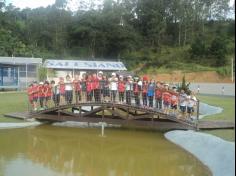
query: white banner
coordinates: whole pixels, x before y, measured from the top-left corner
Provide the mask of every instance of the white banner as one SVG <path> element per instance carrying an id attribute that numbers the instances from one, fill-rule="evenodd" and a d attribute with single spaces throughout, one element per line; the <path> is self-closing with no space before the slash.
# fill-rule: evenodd
<path id="1" fill-rule="evenodd" d="M 70 69 L 87 70 L 127 70 L 123 63 L 122 62 L 118 62 L 100 61 L 87 61 L 69 60 L 46 60 L 44 63 L 44 67 L 48 68 L 61 69 Z"/>

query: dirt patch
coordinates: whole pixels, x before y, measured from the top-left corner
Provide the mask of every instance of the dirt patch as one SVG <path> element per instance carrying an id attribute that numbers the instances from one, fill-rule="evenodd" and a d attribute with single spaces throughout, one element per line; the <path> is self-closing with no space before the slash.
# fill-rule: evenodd
<path id="1" fill-rule="evenodd" d="M 153 78 L 156 80 L 164 81 L 169 82 L 181 82 L 184 75 L 185 75 L 186 81 L 186 82 L 190 82 L 195 83 L 193 82 L 206 83 L 232 83 L 231 78 L 229 77 L 224 77 L 218 74 L 217 72 L 213 71 L 195 72 L 185 73 L 181 71 L 173 71 L 172 73 L 166 74 L 146 75 L 150 77 L 148 78 Z"/>

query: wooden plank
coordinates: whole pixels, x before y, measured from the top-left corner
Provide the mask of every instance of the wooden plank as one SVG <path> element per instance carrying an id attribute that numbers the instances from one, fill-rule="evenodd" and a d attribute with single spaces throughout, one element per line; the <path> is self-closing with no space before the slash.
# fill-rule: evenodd
<path id="1" fill-rule="evenodd" d="M 26 120 L 24 119 L 30 118 L 30 113 L 26 112 L 14 112 L 10 113 L 4 114 L 5 117 L 16 118 L 17 119 L 21 119 Z"/>
<path id="2" fill-rule="evenodd" d="M 127 115 L 122 114 L 115 109 L 111 109 L 107 108 L 104 110 L 106 110 L 115 115 L 123 119 L 127 119 Z"/>
<path id="3" fill-rule="evenodd" d="M 90 116 L 97 113 L 98 112 L 102 111 L 103 109 L 103 107 L 100 107 L 96 108 L 88 112 L 83 113 L 82 116 L 83 117 Z"/>

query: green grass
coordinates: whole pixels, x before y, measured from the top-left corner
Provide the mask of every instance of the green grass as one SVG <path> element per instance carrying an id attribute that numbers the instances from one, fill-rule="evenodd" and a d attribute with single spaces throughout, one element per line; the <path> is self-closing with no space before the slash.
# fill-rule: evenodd
<path id="1" fill-rule="evenodd" d="M 223 108 L 223 112 L 222 113 L 204 117 L 204 119 L 213 120 L 224 120 L 235 121 L 235 107 L 234 109 L 235 103 L 235 97 L 219 96 L 199 96 L 197 97 L 201 100 L 200 101 L 204 102 L 213 106 L 217 106 Z"/>
<path id="2" fill-rule="evenodd" d="M 0 122 L 17 122 L 21 121 L 21 120 L 9 118 L 4 117 L 4 114 L 8 113 L 13 112 L 27 111 L 28 104 L 27 103 L 28 101 L 26 93 L 21 93 L 23 92 L 17 93 L 13 92 L 15 93 L 5 92 L 7 93 L 1 92 L 0 95 Z"/>
<path id="3" fill-rule="evenodd" d="M 211 105 L 221 107 L 223 108 L 223 112 L 222 113 L 209 116 L 208 116 L 203 119 L 212 120 L 226 120 L 235 122 L 235 97 L 216 96 L 199 96 L 200 101 L 204 102 Z M 235 141 L 235 130 L 227 129 L 224 130 L 207 130 L 203 132 L 205 132 L 222 138 L 226 140 L 233 141 Z"/>

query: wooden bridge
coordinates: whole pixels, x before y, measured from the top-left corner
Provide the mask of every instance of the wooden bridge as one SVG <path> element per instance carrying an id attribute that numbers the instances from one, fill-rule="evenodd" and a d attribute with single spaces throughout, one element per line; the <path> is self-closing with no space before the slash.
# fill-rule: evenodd
<path id="1" fill-rule="evenodd" d="M 155 129 L 163 130 L 184 129 L 190 129 L 194 130 L 203 129 L 234 129 L 235 126 L 233 122 L 223 121 L 202 120 L 198 120 L 199 108 L 197 110 L 195 120 L 191 120 L 183 118 L 179 118 L 175 115 L 165 114 L 161 111 L 154 108 L 145 108 L 141 106 L 137 106 L 124 104 L 115 103 L 93 102 L 82 102 L 84 103 L 79 103 L 67 105 L 61 105 L 56 107 L 52 107 L 47 109 L 29 113 L 16 113 L 6 114 L 6 116 L 20 118 L 25 117 L 30 118 L 34 118 L 41 121 L 59 122 L 70 121 L 82 122 L 95 123 L 104 122 L 108 124 L 119 125 L 125 127 L 141 127 Z"/>

